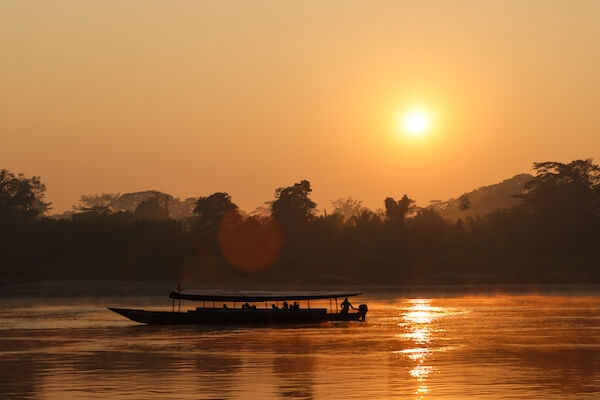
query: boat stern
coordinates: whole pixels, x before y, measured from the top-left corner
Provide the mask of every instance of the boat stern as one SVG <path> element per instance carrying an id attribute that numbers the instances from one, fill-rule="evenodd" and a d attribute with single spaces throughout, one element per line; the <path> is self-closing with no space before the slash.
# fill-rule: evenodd
<path id="1" fill-rule="evenodd" d="M 367 304 L 360 304 L 358 308 L 358 319 L 364 321 L 365 321 L 366 315 L 368 311 L 368 307 Z"/>

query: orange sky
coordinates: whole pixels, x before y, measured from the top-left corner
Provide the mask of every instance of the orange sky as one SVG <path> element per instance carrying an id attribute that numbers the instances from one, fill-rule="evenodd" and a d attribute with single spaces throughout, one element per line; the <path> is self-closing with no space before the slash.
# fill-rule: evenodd
<path id="1" fill-rule="evenodd" d="M 600 1 L 364 1 L 305 2 L 301 1 L 49 1 L 3 0 L 0 11 L 0 168 L 42 176 L 56 213 L 72 208 L 82 194 L 157 189 L 183 198 L 227 190 L 239 206 L 250 211 L 273 197 L 274 188 L 310 179 L 319 208 L 332 208 L 328 201 L 351 195 L 373 209 L 382 207 L 384 197 L 407 194 L 425 206 L 430 199 L 442 199 L 528 171 L 532 162 L 593 157 L 600 162 Z M 421 139 L 410 139 L 395 130 L 399 113 L 418 105 L 436 116 L 431 131 Z"/>

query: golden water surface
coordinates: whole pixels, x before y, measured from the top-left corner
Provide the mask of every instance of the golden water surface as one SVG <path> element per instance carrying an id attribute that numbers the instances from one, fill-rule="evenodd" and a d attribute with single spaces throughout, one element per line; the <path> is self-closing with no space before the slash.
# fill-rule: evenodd
<path id="1" fill-rule="evenodd" d="M 388 293 L 359 299 L 370 306 L 366 323 L 327 323 L 309 326 L 259 328 L 154 327 L 135 324 L 105 309 L 106 305 L 148 308 L 166 308 L 168 304 L 163 298 L 150 297 L 75 299 L 0 300 L 0 398 L 69 399 L 370 399 L 600 399 L 600 296 L 532 295 L 493 295 L 417 298 Z"/>

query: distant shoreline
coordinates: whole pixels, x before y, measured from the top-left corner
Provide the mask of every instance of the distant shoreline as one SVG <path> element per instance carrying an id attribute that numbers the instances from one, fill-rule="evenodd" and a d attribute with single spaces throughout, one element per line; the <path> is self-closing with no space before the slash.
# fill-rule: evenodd
<path id="1" fill-rule="evenodd" d="M 546 295 L 557 294 L 568 295 L 572 294 L 600 296 L 600 284 L 576 284 L 572 283 L 564 284 L 405 284 L 399 285 L 358 283 L 330 284 L 285 283 L 281 284 L 268 283 L 262 284 L 255 282 L 251 283 L 233 282 L 229 284 L 219 283 L 208 284 L 192 283 L 183 287 L 188 289 L 197 288 L 258 289 L 276 290 L 281 289 L 319 289 L 323 290 L 344 289 L 360 290 L 369 297 L 385 299 L 402 295 L 409 297 L 438 296 L 484 295 L 496 294 L 500 295 L 523 294 L 537 294 Z M 58 280 L 11 283 L 4 282 L 0 288 L 0 298 L 53 297 L 104 297 L 121 296 L 125 297 L 136 296 L 167 296 L 176 286 L 178 282 L 152 281 Z"/>

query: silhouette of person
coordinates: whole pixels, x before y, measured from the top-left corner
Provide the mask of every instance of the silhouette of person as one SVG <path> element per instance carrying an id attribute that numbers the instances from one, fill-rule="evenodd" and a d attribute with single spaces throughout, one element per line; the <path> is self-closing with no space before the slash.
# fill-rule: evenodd
<path id="1" fill-rule="evenodd" d="M 292 306 L 292 310 L 296 310 L 295 311 L 299 310 L 299 305 L 295 300 Z"/>
<path id="2" fill-rule="evenodd" d="M 273 303 L 271 307 L 272 307 L 273 310 L 277 310 L 278 309 L 278 305 L 277 307 L 276 304 Z"/>
<path id="3" fill-rule="evenodd" d="M 289 307 L 287 301 L 284 301 L 283 304 L 283 310 L 289 310 Z"/>
<path id="4" fill-rule="evenodd" d="M 340 305 L 342 309 L 341 312 L 342 314 L 346 314 L 348 313 L 350 308 L 355 309 L 355 308 L 349 301 L 347 297 L 346 297 L 342 303 Z"/>

